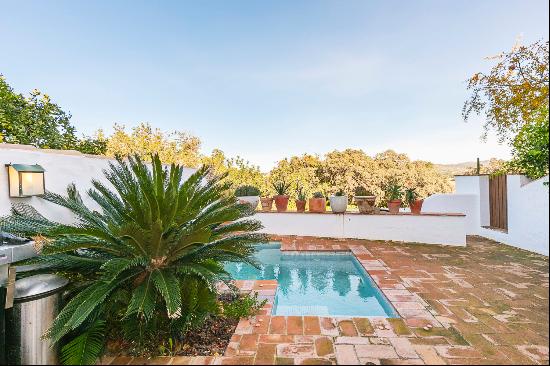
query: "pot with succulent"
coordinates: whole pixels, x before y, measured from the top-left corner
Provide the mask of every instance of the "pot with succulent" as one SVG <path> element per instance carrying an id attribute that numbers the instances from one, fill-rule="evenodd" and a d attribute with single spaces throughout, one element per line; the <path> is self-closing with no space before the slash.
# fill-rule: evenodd
<path id="1" fill-rule="evenodd" d="M 374 214 L 375 208 L 376 196 L 369 191 L 367 191 L 365 187 L 360 186 L 355 189 L 355 193 L 354 198 L 357 206 L 360 213 L 365 214 Z"/>
<path id="2" fill-rule="evenodd" d="M 266 212 L 270 212 L 272 210 L 273 202 L 274 201 L 272 197 L 261 197 L 260 200 L 262 207 L 262 211 Z"/>
<path id="3" fill-rule="evenodd" d="M 272 210 L 273 202 L 273 197 L 269 196 L 266 194 L 260 198 L 262 209 L 263 212 L 269 212 Z"/>
<path id="4" fill-rule="evenodd" d="M 243 185 L 238 187 L 235 191 L 235 195 L 239 203 L 246 204 L 250 206 L 254 211 L 257 208 L 260 200 L 260 191 L 257 187 L 250 185 Z"/>
<path id="5" fill-rule="evenodd" d="M 307 195 L 306 194 L 303 188 L 304 187 L 299 186 L 296 192 L 297 196 L 296 195 L 297 199 L 295 201 L 297 212 L 305 212 L 306 202 Z"/>
<path id="6" fill-rule="evenodd" d="M 405 192 L 405 200 L 406 202 L 409 206 L 412 214 L 416 215 L 420 215 L 421 213 L 423 203 L 423 199 L 419 199 L 419 196 L 415 189 L 416 188 L 408 188 Z"/>
<path id="7" fill-rule="evenodd" d="M 312 198 L 310 198 L 308 204 L 309 208 L 309 212 L 318 213 L 322 213 L 326 212 L 326 200 L 324 195 L 320 192 L 315 192 Z"/>
<path id="8" fill-rule="evenodd" d="M 339 189 L 335 194 L 330 196 L 329 201 L 330 199 L 330 205 L 332 212 L 338 214 L 343 213 L 347 210 L 348 198 L 347 196 L 342 189 Z"/>
<path id="9" fill-rule="evenodd" d="M 273 197 L 274 199 L 277 212 L 286 212 L 288 207 L 289 197 L 288 192 L 290 188 L 291 184 L 284 181 L 285 180 L 281 180 L 274 183 L 273 187 L 276 193 L 277 194 Z"/>
<path id="10" fill-rule="evenodd" d="M 402 186 L 394 182 L 390 182 L 386 187 L 386 196 L 388 208 L 390 214 L 398 214 L 402 203 L 402 198 L 403 194 L 402 190 Z"/>

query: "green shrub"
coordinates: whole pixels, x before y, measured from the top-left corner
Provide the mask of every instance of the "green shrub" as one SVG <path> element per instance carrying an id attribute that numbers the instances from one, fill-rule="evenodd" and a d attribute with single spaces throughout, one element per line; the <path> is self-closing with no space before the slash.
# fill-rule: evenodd
<path id="1" fill-rule="evenodd" d="M 250 185 L 243 185 L 238 187 L 235 191 L 235 196 L 239 197 L 250 196 L 260 196 L 260 191 L 257 187 Z"/>
<path id="2" fill-rule="evenodd" d="M 254 297 L 247 294 L 239 296 L 231 302 L 227 302 L 223 307 L 223 315 L 228 318 L 233 319 L 237 319 L 246 318 L 257 314 L 260 309 L 267 303 L 267 300 L 259 301 L 258 298 L 258 294 L 254 292 Z"/>

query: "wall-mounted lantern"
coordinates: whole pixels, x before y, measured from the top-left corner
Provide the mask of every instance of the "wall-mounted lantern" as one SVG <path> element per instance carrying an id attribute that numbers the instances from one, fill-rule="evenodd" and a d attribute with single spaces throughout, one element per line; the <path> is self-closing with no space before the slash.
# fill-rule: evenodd
<path id="1" fill-rule="evenodd" d="M 43 167 L 37 164 L 33 165 L 17 164 L 5 164 L 8 170 L 9 192 L 10 197 L 27 197 L 41 195 L 45 194 L 45 182 L 44 173 L 45 171 Z"/>

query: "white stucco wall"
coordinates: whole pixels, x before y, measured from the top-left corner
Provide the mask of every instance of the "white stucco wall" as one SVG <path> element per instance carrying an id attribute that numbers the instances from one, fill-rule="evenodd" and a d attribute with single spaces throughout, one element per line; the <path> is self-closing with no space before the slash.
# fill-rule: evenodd
<path id="1" fill-rule="evenodd" d="M 469 193 L 455 194 L 436 194 L 426 198 L 423 205 L 423 210 L 427 212 L 442 213 L 447 213 L 451 212 L 462 213 L 466 214 L 465 221 L 465 228 L 467 235 L 477 235 L 479 230 L 480 215 L 479 204 L 479 197 L 477 194 Z"/>
<path id="2" fill-rule="evenodd" d="M 84 154 L 74 151 L 66 151 L 42 149 L 38 149 L 28 146 L 22 145 L 0 144 L 0 216 L 9 213 L 12 202 L 24 202 L 30 204 L 45 216 L 58 222 L 69 223 L 73 221 L 73 217 L 68 210 L 45 201 L 38 197 L 16 198 L 10 198 L 8 192 L 8 180 L 6 164 L 14 163 L 25 164 L 40 164 L 45 170 L 45 186 L 47 190 L 65 195 L 67 185 L 74 182 L 86 203 L 91 207 L 95 207 L 85 192 L 92 187 L 91 182 L 93 178 L 106 182 L 102 170 L 108 168 L 108 163 L 114 160 L 104 157 Z M 185 170 L 186 178 L 196 170 L 190 168 Z"/>
<path id="3" fill-rule="evenodd" d="M 508 229 L 507 233 L 480 227 L 480 235 L 490 238 L 494 240 L 542 254 L 549 255 L 549 188 L 543 184 L 549 181 L 548 176 L 534 181 L 528 181 L 525 177 L 516 175 L 509 175 L 507 179 L 508 201 Z"/>
<path id="4" fill-rule="evenodd" d="M 504 243 L 546 255 L 549 253 L 549 188 L 543 184 L 548 181 L 548 176 L 535 181 L 529 181 L 526 177 L 517 175 L 507 175 L 508 232 L 485 228 L 490 225 L 489 202 L 489 176 L 456 176 L 456 194 L 436 195 L 426 198 L 424 205 L 424 210 L 432 212 L 461 212 L 466 214 L 467 234 L 483 236 Z"/>
<path id="5" fill-rule="evenodd" d="M 347 238 L 399 241 L 417 243 L 453 245 L 466 246 L 466 216 L 423 215 L 419 216 L 409 215 L 371 215 L 349 214 L 315 214 L 290 212 L 286 213 L 260 213 L 254 216 L 264 224 L 263 232 L 268 234 Z"/>

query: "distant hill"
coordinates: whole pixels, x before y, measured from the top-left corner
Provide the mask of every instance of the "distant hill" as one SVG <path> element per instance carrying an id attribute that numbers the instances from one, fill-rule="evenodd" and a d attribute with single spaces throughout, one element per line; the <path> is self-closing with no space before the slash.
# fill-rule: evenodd
<path id="1" fill-rule="evenodd" d="M 463 174 L 467 171 L 471 169 L 476 167 L 477 163 L 476 161 L 469 161 L 471 162 L 466 162 L 451 164 L 434 164 L 435 167 L 442 173 L 450 176 Z M 482 166 L 488 164 L 491 160 L 485 160 L 480 162 Z"/>

